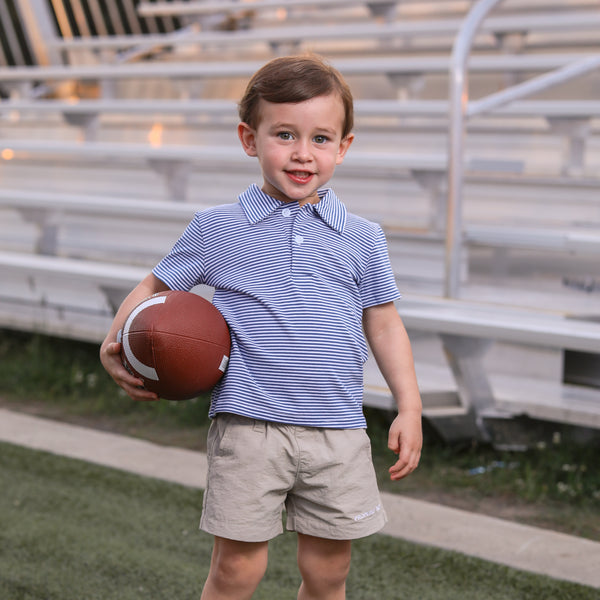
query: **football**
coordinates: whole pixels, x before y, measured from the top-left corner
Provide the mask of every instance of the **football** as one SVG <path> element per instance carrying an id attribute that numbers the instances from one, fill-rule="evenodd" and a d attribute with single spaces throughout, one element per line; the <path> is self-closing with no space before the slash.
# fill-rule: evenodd
<path id="1" fill-rule="evenodd" d="M 222 377 L 226 369 L 230 351 L 230 336 L 228 327 L 221 313 L 211 302 L 192 292 L 169 291 L 158 293 L 144 300 L 132 310 L 119 334 L 118 340 L 121 344 L 121 356 L 124 366 L 133 374 L 141 378 L 146 389 L 154 392 L 161 398 L 172 400 L 186 400 L 212 389 Z"/>

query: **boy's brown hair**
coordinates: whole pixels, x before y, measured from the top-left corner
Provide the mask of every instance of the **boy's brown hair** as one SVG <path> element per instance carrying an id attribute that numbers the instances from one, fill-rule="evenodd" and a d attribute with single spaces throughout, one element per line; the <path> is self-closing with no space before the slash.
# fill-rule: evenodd
<path id="1" fill-rule="evenodd" d="M 352 131 L 354 123 L 352 92 L 338 70 L 327 64 L 318 56 L 311 54 L 306 55 L 278 57 L 270 61 L 255 73 L 249 82 L 243 97 L 239 104 L 239 118 L 253 128 L 257 127 L 259 119 L 258 107 L 260 99 L 275 103 L 296 103 L 305 101 L 318 96 L 336 93 L 340 96 L 344 107 L 343 139 Z"/>

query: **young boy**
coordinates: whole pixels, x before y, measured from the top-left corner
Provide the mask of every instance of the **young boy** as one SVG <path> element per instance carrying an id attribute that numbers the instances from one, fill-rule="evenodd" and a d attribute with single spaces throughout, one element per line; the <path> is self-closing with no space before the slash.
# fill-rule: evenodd
<path id="1" fill-rule="evenodd" d="M 302 579 L 298 599 L 345 599 L 345 582 L 350 566 L 351 540 L 379 531 L 386 520 L 378 492 L 362 408 L 362 368 L 367 356 L 366 338 L 398 405 L 399 413 L 390 427 L 388 445 L 399 457 L 389 471 L 393 481 L 403 478 L 417 467 L 421 449 L 421 404 L 408 337 L 393 302 L 399 295 L 389 261 L 384 234 L 379 226 L 347 212 L 332 190 L 324 188 L 352 144 L 353 109 L 351 92 L 339 73 L 314 55 L 276 58 L 252 76 L 240 105 L 239 137 L 245 153 L 258 159 L 264 180 L 261 188 L 252 184 L 235 203 L 198 212 L 172 250 L 124 301 L 100 350 L 102 363 L 118 384 L 134 399 L 149 400 L 157 398 L 121 366 L 116 336 L 130 310 L 145 297 L 166 289 L 188 290 L 201 282 L 215 287 L 214 303 L 230 325 L 232 348 L 227 372 L 213 393 L 209 415 L 213 419 L 208 437 L 209 474 L 200 527 L 215 536 L 209 575 L 201 599 L 250 599 L 266 570 L 268 540 L 282 532 L 282 510 L 287 509 L 286 528 L 298 532 L 298 563 Z"/>

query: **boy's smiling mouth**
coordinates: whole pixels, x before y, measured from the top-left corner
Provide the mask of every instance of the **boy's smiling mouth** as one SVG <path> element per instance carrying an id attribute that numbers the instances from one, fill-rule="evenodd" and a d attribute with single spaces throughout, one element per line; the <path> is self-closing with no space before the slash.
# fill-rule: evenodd
<path id="1" fill-rule="evenodd" d="M 300 183 L 305 183 L 309 181 L 313 177 L 314 173 L 306 171 L 287 170 L 286 173 L 287 175 L 292 181 Z"/>

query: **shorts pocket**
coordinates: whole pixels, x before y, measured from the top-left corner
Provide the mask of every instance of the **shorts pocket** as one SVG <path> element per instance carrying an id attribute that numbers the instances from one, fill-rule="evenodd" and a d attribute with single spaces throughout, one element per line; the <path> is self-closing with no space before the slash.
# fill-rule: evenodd
<path id="1" fill-rule="evenodd" d="M 230 429 L 228 415 L 218 415 L 213 418 L 211 423 L 207 437 L 207 454 L 208 458 L 214 456 L 223 455 L 223 448 L 227 446 L 227 439 L 230 434 Z M 229 454 L 232 453 L 230 449 Z"/>

